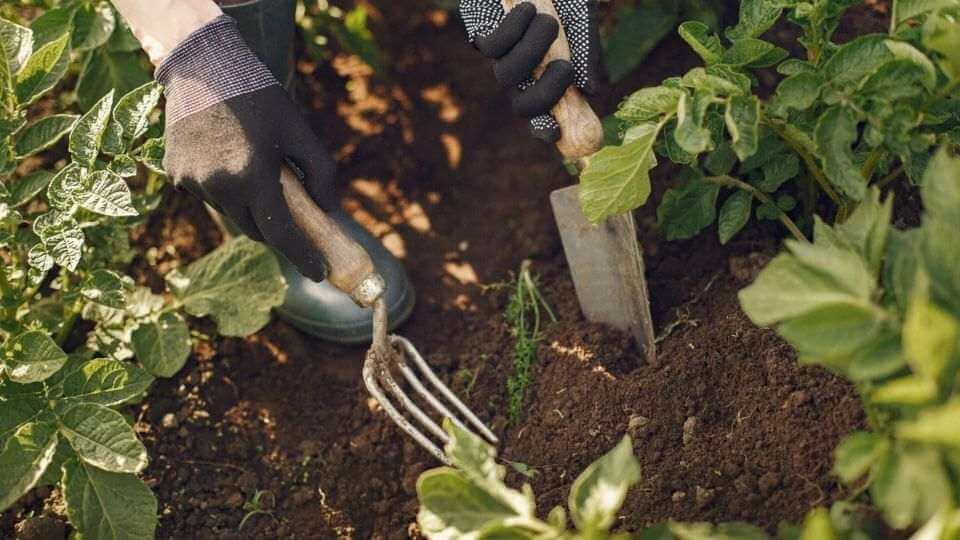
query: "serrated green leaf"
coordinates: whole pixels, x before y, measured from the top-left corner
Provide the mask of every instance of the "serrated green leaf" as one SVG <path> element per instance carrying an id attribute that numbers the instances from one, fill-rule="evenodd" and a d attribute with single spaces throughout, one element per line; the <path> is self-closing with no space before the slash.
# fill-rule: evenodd
<path id="1" fill-rule="evenodd" d="M 83 180 L 84 188 L 77 196 L 78 202 L 82 207 L 95 213 L 108 216 L 133 216 L 138 214 L 132 204 L 130 188 L 120 176 L 109 170 L 94 171 Z"/>
<path id="2" fill-rule="evenodd" d="M 0 19 L 0 46 L 3 54 L 6 59 L 9 73 L 15 75 L 27 61 L 31 55 L 33 50 L 33 42 L 32 31 L 29 29 L 4 19 Z"/>
<path id="3" fill-rule="evenodd" d="M 0 512 L 7 509 L 36 485 L 53 458 L 57 443 L 57 432 L 55 424 L 51 422 L 32 422 L 19 428 L 7 442 L 0 453 L 0 469 L 3 473 L 0 477 Z"/>
<path id="4" fill-rule="evenodd" d="M 71 114 L 57 114 L 44 117 L 37 121 L 27 126 L 17 134 L 15 145 L 15 154 L 18 160 L 37 153 L 48 148 L 57 142 L 72 129 L 79 117 Z"/>
<path id="5" fill-rule="evenodd" d="M 569 497 L 569 506 L 572 519 L 581 531 L 592 531 L 605 532 L 613 525 L 626 496 L 628 489 L 640 480 L 640 465 L 633 453 L 633 442 L 627 434 L 613 449 L 585 469 L 573 483 Z"/>
<path id="6" fill-rule="evenodd" d="M 687 182 L 678 188 L 671 188 L 665 193 L 657 211 L 657 226 L 668 240 L 685 239 L 693 237 L 716 220 L 716 202 L 719 192 L 719 186 L 698 179 L 694 179 Z"/>
<path id="7" fill-rule="evenodd" d="M 175 313 L 164 313 L 154 322 L 143 323 L 133 332 L 131 343 L 134 353 L 139 361 L 153 374 L 160 377 L 172 377 L 181 369 L 189 356 L 191 349 L 191 344 L 188 327 L 181 317 Z"/>
<path id="8" fill-rule="evenodd" d="M 753 38 L 744 38 L 735 41 L 723 54 L 720 59 L 720 63 L 734 67 L 746 67 L 757 68 L 768 67 L 781 61 L 788 55 L 786 51 L 768 42 Z"/>
<path id="9" fill-rule="evenodd" d="M 50 377 L 63 366 L 68 356 L 45 331 L 37 330 L 32 330 L 20 334 L 10 339 L 3 344 L 2 351 L 3 356 L 2 363 L 7 377 L 12 381 L 20 384 L 24 384 L 42 381 Z"/>
<path id="10" fill-rule="evenodd" d="M 139 367 L 128 362 L 106 359 L 95 359 L 79 363 L 76 367 L 65 374 L 60 384 L 61 392 L 57 402 L 67 404 L 83 402 L 111 406 L 118 405 L 138 396 L 147 390 L 155 378 Z"/>
<path id="11" fill-rule="evenodd" d="M 143 65 L 141 55 L 137 52 L 113 51 L 103 47 L 89 52 L 87 58 L 83 66 L 77 84 L 77 99 L 82 109 L 87 110 L 91 108 L 110 91 L 114 91 L 116 95 L 123 95 L 147 83 L 151 80 L 150 70 Z"/>
<path id="12" fill-rule="evenodd" d="M 101 47 L 108 41 L 116 26 L 116 18 L 110 3 L 105 1 L 97 2 L 99 3 L 83 5 L 76 10 L 73 21 L 74 27 L 72 42 L 72 49 L 79 51 L 84 51 Z"/>
<path id="13" fill-rule="evenodd" d="M 724 48 L 721 43 L 719 37 L 704 23 L 697 21 L 687 21 L 679 26 L 678 31 L 680 36 L 703 60 L 708 65 L 718 63 L 721 57 L 724 53 Z"/>
<path id="14" fill-rule="evenodd" d="M 63 492 L 71 524 L 86 537 L 107 540 L 140 540 L 154 537 L 157 524 L 157 502 L 150 488 L 134 475 L 104 471 L 76 460 L 69 460 L 64 466 Z"/>
<path id="15" fill-rule="evenodd" d="M 743 228 L 749 220 L 751 214 L 753 197 L 751 193 L 742 190 L 738 190 L 732 194 L 726 199 L 721 207 L 718 219 L 718 233 L 721 244 L 725 244 Z"/>
<path id="16" fill-rule="evenodd" d="M 114 91 L 110 90 L 107 94 L 96 103 L 78 122 L 69 139 L 69 151 L 74 161 L 91 169 L 99 152 L 101 141 L 112 111 L 114 96 Z"/>
<path id="17" fill-rule="evenodd" d="M 732 140 L 732 147 L 738 157 L 742 161 L 756 153 L 758 147 L 760 107 L 759 100 L 754 96 L 732 96 L 728 101 L 725 113 L 725 123 Z"/>
<path id="18" fill-rule="evenodd" d="M 147 466 L 147 456 L 146 449 L 121 414 L 104 406 L 93 403 L 82 402 L 70 406 L 58 413 L 60 424 L 60 431 L 80 458 L 87 463 L 107 471 L 133 473 L 139 472 Z"/>
<path id="19" fill-rule="evenodd" d="M 854 112 L 843 106 L 833 106 L 821 115 L 815 130 L 815 142 L 818 155 L 823 163 L 824 172 L 838 190 L 846 196 L 855 201 L 862 200 L 866 192 L 866 182 L 860 174 L 858 166 L 855 162 L 851 146 L 856 141 L 858 121 Z"/>
<path id="20" fill-rule="evenodd" d="M 149 115 L 157 105 L 162 94 L 162 86 L 158 83 L 151 81 L 131 91 L 119 99 L 113 113 L 113 117 L 122 132 L 126 149 L 130 144 L 144 133 L 149 125 Z"/>
<path id="21" fill-rule="evenodd" d="M 616 117 L 628 122 L 636 123 L 647 122 L 658 119 L 663 116 L 675 113 L 680 97 L 685 93 L 681 90 L 664 86 L 642 88 L 626 98 L 620 106 L 616 113 Z"/>
<path id="22" fill-rule="evenodd" d="M 727 30 L 726 34 L 729 39 L 733 40 L 759 36 L 768 30 L 779 18 L 782 11 L 781 3 L 764 0 L 741 0 L 739 8 L 739 21 L 737 25 Z"/>
<path id="23" fill-rule="evenodd" d="M 268 322 L 271 309 L 281 304 L 285 295 L 286 287 L 275 256 L 262 244 L 242 237 L 231 240 L 204 257 L 196 261 L 181 271 L 174 271 L 167 274 L 166 279 L 171 291 L 183 304 L 187 312 L 198 317 L 211 316 L 217 324 L 221 334 L 229 336 L 244 336 L 256 332 Z"/>
<path id="24" fill-rule="evenodd" d="M 70 34 L 66 33 L 36 50 L 30 57 L 17 75 L 16 86 L 16 97 L 21 106 L 31 103 L 37 99 L 44 93 L 53 88 L 66 72 L 69 61 L 70 50 L 69 46 Z"/>
<path id="25" fill-rule="evenodd" d="M 46 170 L 37 170 L 9 184 L 10 194 L 8 201 L 11 207 L 19 207 L 28 202 L 47 187 L 54 176 L 54 174 Z"/>
<path id="26" fill-rule="evenodd" d="M 652 148 L 657 135 L 657 129 L 650 129 L 631 141 L 620 146 L 605 147 L 592 156 L 588 165 L 581 175 L 581 181 L 578 194 L 580 204 L 588 220 L 595 223 L 640 206 L 645 203 L 650 193 L 649 171 L 656 163 Z"/>

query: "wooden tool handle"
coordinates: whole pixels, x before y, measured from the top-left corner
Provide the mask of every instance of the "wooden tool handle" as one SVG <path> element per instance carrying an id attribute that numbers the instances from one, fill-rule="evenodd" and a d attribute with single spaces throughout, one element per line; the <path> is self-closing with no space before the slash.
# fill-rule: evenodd
<path id="1" fill-rule="evenodd" d="M 320 209 L 306 191 L 296 173 L 287 166 L 283 166 L 281 172 L 280 180 L 284 196 L 295 223 L 303 232 L 312 245 L 325 256 L 328 266 L 328 280 L 340 290 L 346 293 L 363 307 L 370 307 L 376 299 L 383 294 L 384 284 L 367 252 L 357 243 L 343 232 L 338 224 Z"/>
<path id="2" fill-rule="evenodd" d="M 571 85 L 551 111 L 561 128 L 561 137 L 556 144 L 559 150 L 565 157 L 575 160 L 584 158 L 598 151 L 603 145 L 603 129 L 599 119 L 577 88 Z M 535 69 L 534 74 L 537 78 L 541 76 L 547 64 L 555 60 L 572 60 L 568 41 L 562 23 L 558 36 L 549 49 L 540 65 Z M 552 0 L 526 0 L 533 4 L 539 13 L 551 15 L 561 22 Z M 502 0 L 505 12 L 509 12 L 514 6 L 524 0 Z"/>

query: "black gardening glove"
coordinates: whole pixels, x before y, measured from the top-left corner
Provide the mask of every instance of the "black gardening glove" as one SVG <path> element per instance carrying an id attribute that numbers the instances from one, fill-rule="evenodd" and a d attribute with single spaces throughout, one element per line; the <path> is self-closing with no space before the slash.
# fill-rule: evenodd
<path id="1" fill-rule="evenodd" d="M 301 174 L 306 190 L 320 207 L 328 211 L 336 207 L 333 185 L 335 170 L 334 162 L 278 82 L 241 39 L 235 20 L 222 15 L 196 31 L 174 49 L 157 70 L 157 79 L 164 85 L 167 102 L 165 167 L 176 186 L 186 189 L 226 215 L 249 237 L 273 246 L 284 255 L 307 277 L 319 281 L 326 276 L 326 263 L 322 255 L 314 249 L 294 222 L 283 197 L 279 180 L 282 163 L 291 162 Z"/>
<path id="2" fill-rule="evenodd" d="M 563 25 L 571 50 L 571 62 L 558 60 L 550 63 L 541 77 L 534 82 L 532 74 L 558 35 L 559 25 L 555 18 L 544 14 L 538 14 L 534 6 L 528 2 L 520 3 L 505 15 L 500 0 L 460 0 L 460 10 L 469 38 L 484 55 L 494 59 L 494 70 L 497 80 L 511 91 L 514 111 L 518 114 L 530 118 L 532 135 L 553 143 L 560 138 L 560 128 L 549 112 L 570 85 L 574 84 L 586 93 L 592 94 L 596 87 L 600 52 L 591 0 L 552 0 Z"/>

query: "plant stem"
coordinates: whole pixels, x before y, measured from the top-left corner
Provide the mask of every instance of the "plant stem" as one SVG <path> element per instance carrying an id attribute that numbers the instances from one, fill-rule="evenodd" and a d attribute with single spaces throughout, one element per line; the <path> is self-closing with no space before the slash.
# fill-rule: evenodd
<path id="1" fill-rule="evenodd" d="M 904 167 L 902 164 L 896 168 L 881 179 L 877 181 L 876 186 L 877 188 L 882 189 L 902 175 L 904 171 Z"/>
<path id="2" fill-rule="evenodd" d="M 877 165 L 883 154 L 881 149 L 879 147 L 873 149 L 868 156 L 863 165 L 860 172 L 867 184 L 869 184 Z"/>
<path id="3" fill-rule="evenodd" d="M 765 193 L 751 185 L 736 178 L 726 175 L 706 177 L 703 180 L 722 186 L 735 188 L 747 191 L 762 202 L 770 205 L 777 209 L 779 219 L 798 241 L 809 242 L 803 233 L 792 219 Z"/>

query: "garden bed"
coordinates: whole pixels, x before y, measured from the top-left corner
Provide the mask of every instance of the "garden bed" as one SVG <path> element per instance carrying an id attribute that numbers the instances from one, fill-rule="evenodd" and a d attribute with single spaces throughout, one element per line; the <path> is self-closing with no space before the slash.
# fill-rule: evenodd
<path id="1" fill-rule="evenodd" d="M 507 105 L 481 57 L 464 44 L 459 22 L 427 1 L 378 2 L 378 36 L 395 61 L 387 81 L 371 79 L 365 67 L 341 60 L 316 68 L 299 91 L 317 109 L 312 121 L 340 159 L 345 207 L 403 257 L 419 297 L 413 318 L 400 330 L 502 436 L 501 455 L 533 478 L 511 472 L 510 483 L 531 482 L 544 510 L 563 501 L 575 476 L 629 431 L 644 474 L 622 509 L 623 526 L 633 528 L 667 519 L 752 522 L 773 531 L 781 520 L 798 521 L 811 507 L 835 501 L 844 491 L 830 473 L 833 449 L 845 434 L 864 425 L 863 413 L 851 386 L 820 369 L 799 366 L 792 350 L 771 331 L 755 328 L 740 310 L 736 295 L 776 250 L 773 224 L 745 233 L 722 249 L 711 232 L 689 241 L 666 243 L 653 230 L 652 204 L 638 213 L 658 336 L 663 336 L 656 365 L 639 366 L 640 356 L 626 336 L 581 320 L 547 199 L 549 191 L 572 182 L 550 148 L 527 137 L 523 121 L 506 119 Z M 145 475 L 160 500 L 160 538 L 299 537 L 401 538 L 415 533 L 416 477 L 436 463 L 396 429 L 363 390 L 359 375 L 365 349 L 333 345 L 310 338 L 279 320 L 248 339 L 199 340 L 185 369 L 172 379 L 158 380 L 143 403 L 132 410 L 152 461 Z M 541 292 L 560 320 L 546 323 L 522 422 L 507 425 L 505 381 L 512 368 L 513 340 L 503 316 L 506 293 L 488 285 L 506 281 L 527 257 L 540 277 Z M 152 250 L 135 262 L 137 280 L 162 291 L 162 273 L 201 256 L 221 242 L 218 230 L 197 201 L 173 192 L 145 230 L 136 232 L 139 247 Z M 671 37 L 656 49 L 637 75 L 596 99 L 608 111 L 625 90 L 656 82 L 696 63 L 686 46 Z M 44 507 L 56 515 L 58 501 L 40 489 L 1 518 L 0 536 L 10 536 L 22 511 Z M 668 167 L 654 173 L 655 198 L 671 179 Z"/>

